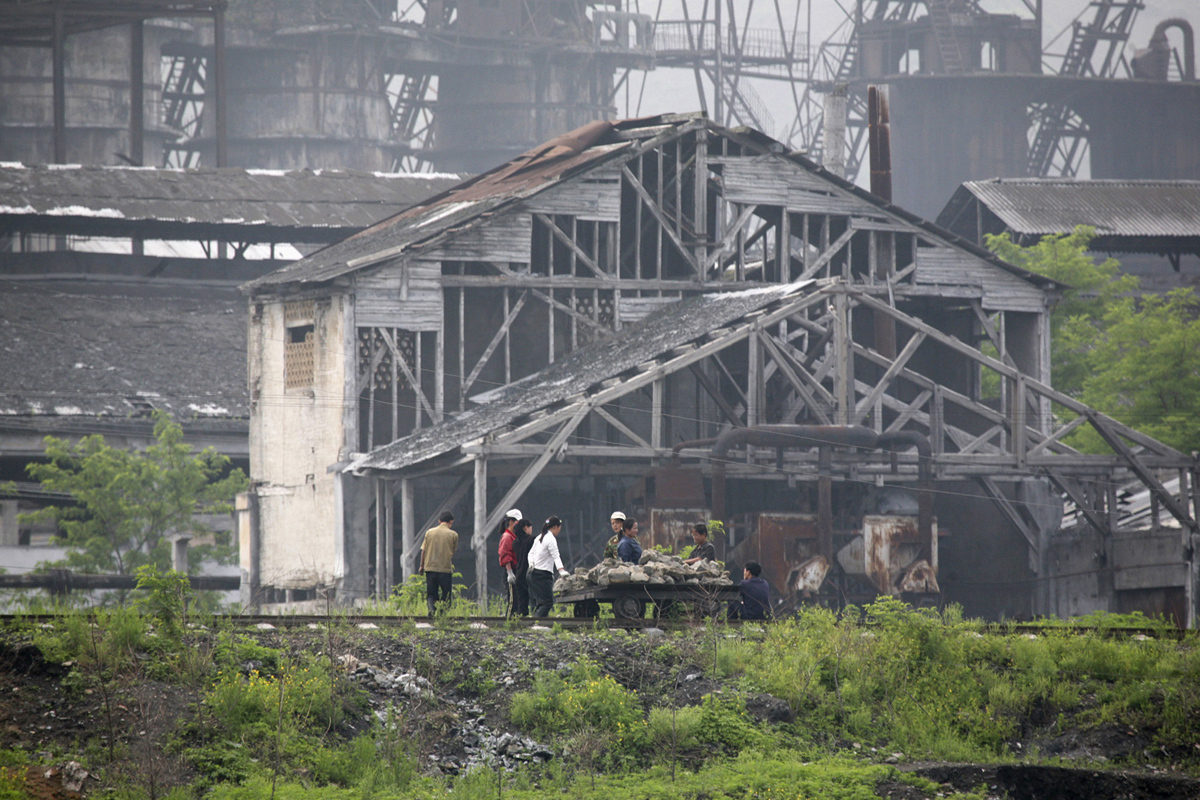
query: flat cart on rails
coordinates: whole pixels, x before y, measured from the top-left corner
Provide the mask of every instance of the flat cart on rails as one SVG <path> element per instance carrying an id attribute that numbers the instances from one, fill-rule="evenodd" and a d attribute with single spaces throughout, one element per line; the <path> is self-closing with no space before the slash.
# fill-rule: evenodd
<path id="1" fill-rule="evenodd" d="M 615 617 L 619 619 L 642 619 L 645 615 L 647 605 L 651 605 L 656 619 L 673 607 L 690 608 L 693 613 L 704 616 L 716 615 L 723 610 L 726 604 L 739 598 L 739 590 L 735 586 L 714 588 L 690 584 L 675 585 L 632 583 L 622 583 L 605 586 L 593 586 L 557 595 L 554 601 L 558 604 L 573 604 L 575 618 L 598 617 L 600 603 L 611 603 Z"/>

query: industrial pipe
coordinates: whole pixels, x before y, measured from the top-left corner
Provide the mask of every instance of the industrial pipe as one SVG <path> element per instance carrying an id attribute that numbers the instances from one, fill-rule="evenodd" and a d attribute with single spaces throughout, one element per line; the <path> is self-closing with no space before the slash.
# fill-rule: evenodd
<path id="1" fill-rule="evenodd" d="M 1144 79 L 1166 81 L 1169 76 L 1171 50 L 1166 31 L 1172 27 L 1180 29 L 1184 39 L 1183 81 L 1192 81 L 1196 80 L 1195 67 L 1194 36 L 1192 26 L 1187 20 L 1180 18 L 1170 18 L 1160 22 L 1155 28 L 1147 49 L 1138 51 L 1131 62 L 1135 77 Z"/>

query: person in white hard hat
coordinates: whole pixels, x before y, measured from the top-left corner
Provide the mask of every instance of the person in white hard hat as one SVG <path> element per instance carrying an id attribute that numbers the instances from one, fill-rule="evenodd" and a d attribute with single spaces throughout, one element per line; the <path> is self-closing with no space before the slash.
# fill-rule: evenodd
<path id="1" fill-rule="evenodd" d="M 514 529 L 517 523 L 523 516 L 519 509 L 513 508 L 506 512 L 502 524 L 502 531 L 499 544 L 498 552 L 500 567 L 505 570 L 508 589 L 508 606 L 511 611 L 515 600 L 515 593 L 514 586 L 517 580 L 516 573 L 518 562 L 514 549 L 517 537 Z"/>
<path id="2" fill-rule="evenodd" d="M 611 529 L 614 535 L 607 542 L 604 549 L 604 558 L 617 558 L 617 547 L 622 535 L 624 524 L 626 520 L 626 515 L 620 511 L 614 511 L 610 517 L 610 521 Z"/>

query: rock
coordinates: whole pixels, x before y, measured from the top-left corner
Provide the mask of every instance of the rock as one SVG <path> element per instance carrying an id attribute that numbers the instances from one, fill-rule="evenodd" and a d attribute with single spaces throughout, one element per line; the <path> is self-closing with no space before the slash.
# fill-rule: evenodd
<path id="1" fill-rule="evenodd" d="M 376 624 L 368 622 L 364 622 L 362 623 L 358 623 L 357 628 L 364 630 L 376 630 L 379 628 Z"/>
<path id="2" fill-rule="evenodd" d="M 536 761 L 545 762 L 552 760 L 555 754 L 550 750 L 543 748 L 535 750 L 532 754 L 532 756 Z"/>
<path id="3" fill-rule="evenodd" d="M 434 627 L 432 624 L 424 622 L 418 622 L 413 626 L 417 629 L 422 630 L 430 630 Z"/>
<path id="4" fill-rule="evenodd" d="M 276 630 L 275 626 L 268 623 L 263 622 L 255 625 L 254 627 L 258 630 Z"/>
<path id="5" fill-rule="evenodd" d="M 344 654 L 336 660 L 349 672 L 353 673 L 358 671 L 362 663 L 356 657 L 351 654 Z"/>
<path id="6" fill-rule="evenodd" d="M 652 627 L 644 630 L 642 634 L 649 638 L 660 638 L 665 636 L 665 631 L 656 627 Z"/>
<path id="7" fill-rule="evenodd" d="M 65 789 L 72 792 L 80 792 L 84 782 L 89 776 L 89 772 L 78 762 L 74 761 L 70 761 L 63 765 L 61 772 L 62 784 Z"/>
<path id="8" fill-rule="evenodd" d="M 469 628 L 475 630 L 487 630 L 489 629 L 487 625 L 483 623 L 479 622 L 474 622 L 470 623 Z"/>

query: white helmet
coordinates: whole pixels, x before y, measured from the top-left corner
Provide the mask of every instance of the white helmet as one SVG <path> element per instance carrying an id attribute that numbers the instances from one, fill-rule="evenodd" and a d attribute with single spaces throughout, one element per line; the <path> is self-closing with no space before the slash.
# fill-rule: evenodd
<path id="1" fill-rule="evenodd" d="M 505 517 L 513 519 L 518 520 L 518 521 L 524 518 L 522 514 L 519 509 L 513 508 L 505 513 Z"/>
<path id="2" fill-rule="evenodd" d="M 619 520 L 624 521 L 626 520 L 626 516 L 623 512 L 619 511 L 614 511 L 610 517 L 610 521 L 613 520 Z"/>

